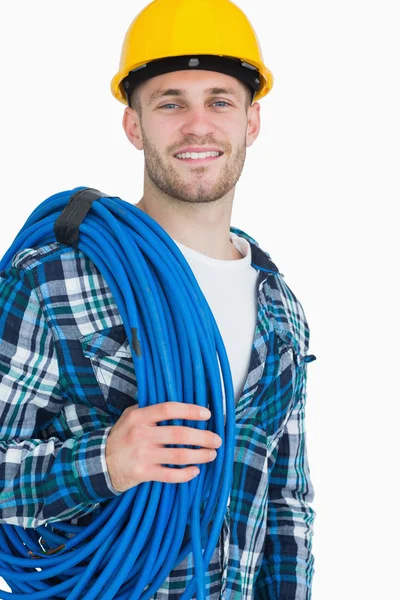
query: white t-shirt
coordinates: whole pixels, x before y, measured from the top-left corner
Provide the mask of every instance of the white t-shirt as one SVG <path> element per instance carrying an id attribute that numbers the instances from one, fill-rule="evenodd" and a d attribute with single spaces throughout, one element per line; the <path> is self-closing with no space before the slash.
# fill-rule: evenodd
<path id="1" fill-rule="evenodd" d="M 251 351 L 254 338 L 257 319 L 257 283 L 258 271 L 251 266 L 251 249 L 248 241 L 230 231 L 230 240 L 244 257 L 237 260 L 223 260 L 212 258 L 194 250 L 174 240 L 186 259 L 193 272 L 202 291 L 214 315 L 226 349 L 230 365 L 236 404 L 242 392 L 248 371 Z"/>

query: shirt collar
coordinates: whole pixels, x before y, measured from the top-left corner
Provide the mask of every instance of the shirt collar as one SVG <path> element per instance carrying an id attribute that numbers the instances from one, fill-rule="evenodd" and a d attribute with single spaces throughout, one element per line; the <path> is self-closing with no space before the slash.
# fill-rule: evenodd
<path id="1" fill-rule="evenodd" d="M 242 230 L 236 227 L 230 227 L 230 231 L 241 237 L 243 237 L 250 243 L 251 253 L 251 265 L 256 269 L 260 271 L 266 272 L 270 272 L 275 274 L 279 274 L 279 269 L 272 261 L 269 254 L 261 248 L 256 240 Z"/>

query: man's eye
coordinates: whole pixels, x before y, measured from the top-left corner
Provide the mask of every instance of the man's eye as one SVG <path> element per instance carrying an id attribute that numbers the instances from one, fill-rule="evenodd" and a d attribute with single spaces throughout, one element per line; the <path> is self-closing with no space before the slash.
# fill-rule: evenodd
<path id="1" fill-rule="evenodd" d="M 173 103 L 169 103 L 160 107 L 161 108 L 165 108 L 167 106 L 178 106 L 178 105 Z"/>
<path id="2" fill-rule="evenodd" d="M 159 107 L 160 109 L 173 106 L 178 106 L 177 104 L 173 103 L 169 103 Z M 224 101 L 216 101 L 212 104 L 223 104 L 227 106 L 229 106 L 229 103 Z"/>

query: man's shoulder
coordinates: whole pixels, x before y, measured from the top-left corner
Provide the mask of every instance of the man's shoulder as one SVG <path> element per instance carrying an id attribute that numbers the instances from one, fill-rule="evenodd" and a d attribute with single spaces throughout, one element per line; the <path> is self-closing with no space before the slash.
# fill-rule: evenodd
<path id="1" fill-rule="evenodd" d="M 27 285 L 35 294 L 55 337 L 74 340 L 88 334 L 92 334 L 121 323 L 119 312 L 106 278 L 83 251 L 57 242 L 52 242 L 48 244 L 24 249 L 15 254 L 12 260 L 11 269 L 13 277 L 24 275 Z"/>
<path id="2" fill-rule="evenodd" d="M 257 257 L 257 262 L 262 266 L 262 270 L 269 271 L 264 282 L 264 290 L 267 301 L 270 318 L 273 320 L 274 328 L 278 335 L 293 346 L 297 353 L 304 357 L 307 354 L 309 347 L 310 330 L 303 305 L 285 279 L 283 275 L 272 261 L 269 253 L 261 247 L 259 243 L 250 235 L 237 227 L 231 227 L 231 231 L 247 239 L 253 250 L 253 255 Z"/>
<path id="3" fill-rule="evenodd" d="M 10 269 L 22 272 L 29 281 L 29 285 L 36 291 L 37 295 L 47 303 L 54 299 L 63 298 L 63 302 L 72 302 L 81 294 L 82 298 L 95 297 L 105 293 L 106 284 L 98 268 L 82 251 L 58 242 L 51 243 L 23 249 L 17 252 L 13 257 L 10 264 Z"/>

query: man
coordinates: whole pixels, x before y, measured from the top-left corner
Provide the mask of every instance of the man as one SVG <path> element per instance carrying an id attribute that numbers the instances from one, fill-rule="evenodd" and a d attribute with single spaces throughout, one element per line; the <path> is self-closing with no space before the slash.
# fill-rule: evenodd
<path id="1" fill-rule="evenodd" d="M 187 259 L 216 318 L 229 357 L 235 393 L 237 432 L 233 483 L 221 534 L 206 574 L 208 598 L 310 600 L 313 563 L 311 544 L 314 513 L 309 504 L 313 497 L 305 444 L 304 415 L 306 392 L 306 363 L 316 357 L 308 354 L 309 328 L 301 305 L 266 252 L 248 234 L 230 226 L 235 187 L 244 166 L 246 150 L 257 139 L 260 129 L 260 104 L 254 100 L 269 92 L 273 77 L 263 64 L 255 35 L 245 15 L 230 0 L 157 0 L 144 9 L 132 24 L 125 39 L 119 72 L 112 81 L 113 95 L 126 104 L 122 125 L 129 140 L 145 156 L 144 193 L 136 206 L 158 222 L 174 240 Z M 182 482 L 194 478 L 193 468 L 170 469 L 163 464 L 190 465 L 213 461 L 220 443 L 211 432 L 183 427 L 155 427 L 167 418 L 200 419 L 199 409 L 195 404 L 165 403 L 138 409 L 132 359 L 115 302 L 100 272 L 81 252 L 55 243 L 21 252 L 14 259 L 12 268 L 0 274 L 0 470 L 4 487 L 0 497 L 0 522 L 32 527 L 59 520 L 82 524 L 90 521 L 100 504 L 145 481 Z M 193 575 L 193 564 L 186 559 L 172 571 L 154 598 L 180 598 Z M 165 448 L 173 444 L 199 446 L 198 450 Z"/>

